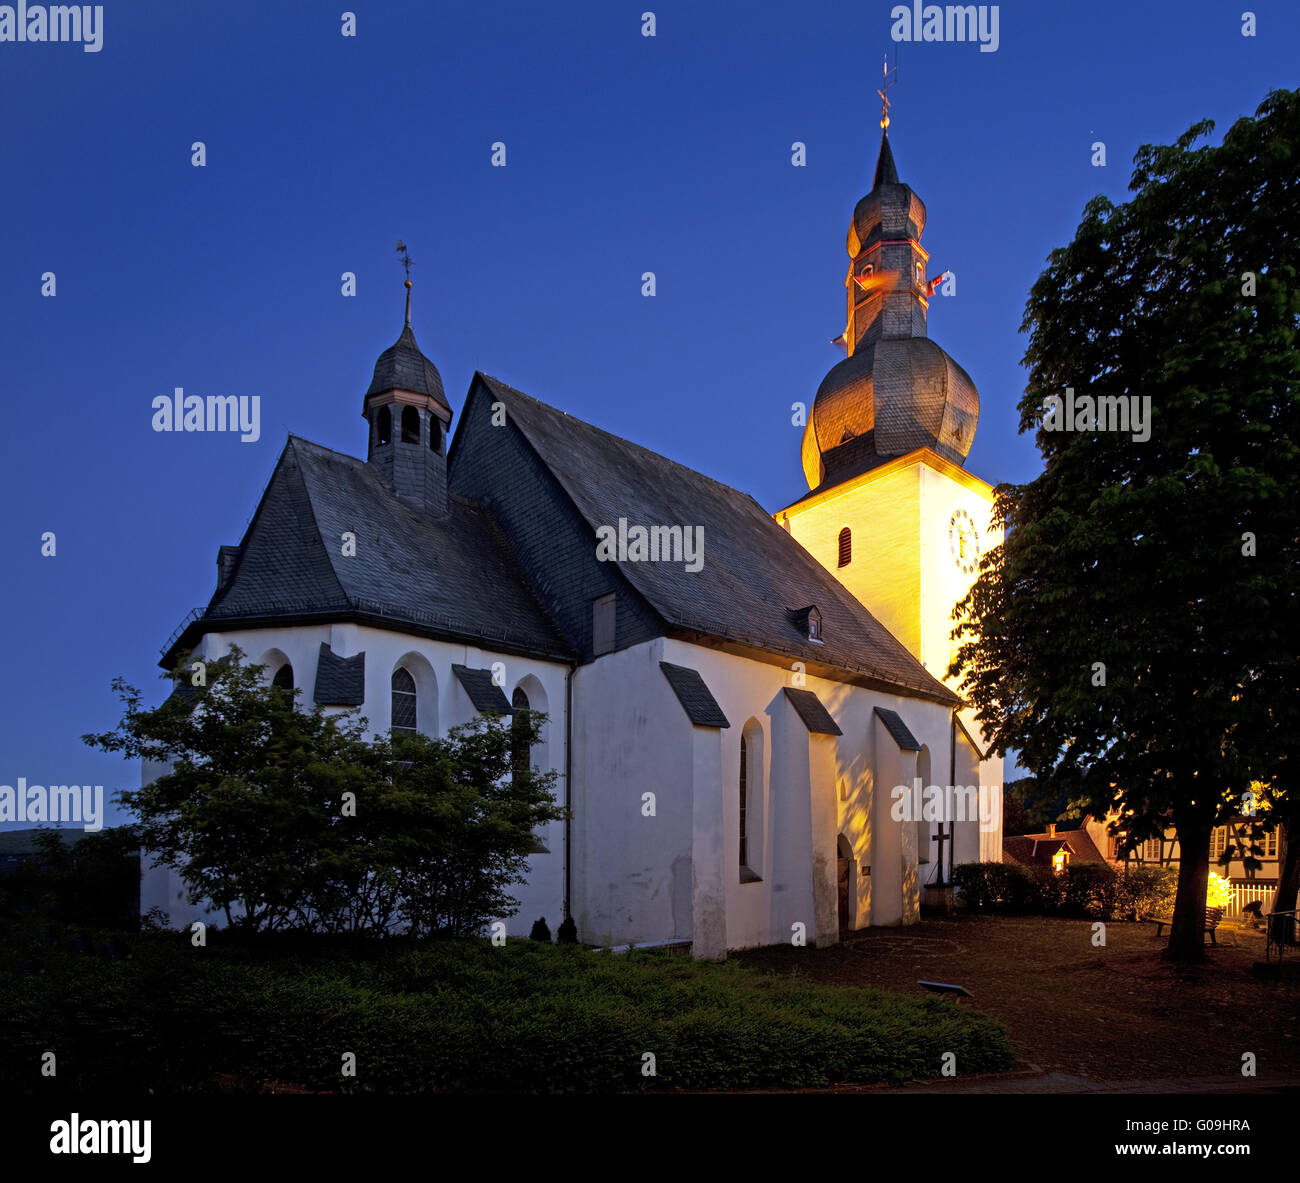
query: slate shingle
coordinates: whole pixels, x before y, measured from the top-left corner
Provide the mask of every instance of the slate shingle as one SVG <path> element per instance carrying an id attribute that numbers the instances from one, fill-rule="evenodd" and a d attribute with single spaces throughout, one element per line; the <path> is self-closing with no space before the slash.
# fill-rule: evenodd
<path id="1" fill-rule="evenodd" d="M 788 659 L 817 663 L 955 706 L 962 700 L 939 681 L 824 568 L 748 495 L 553 408 L 493 378 L 479 374 L 487 391 L 505 405 L 507 417 L 522 433 L 594 532 L 603 524 L 616 527 L 621 516 L 630 524 L 703 526 L 703 569 L 692 573 L 680 562 L 621 562 L 619 571 L 674 630 L 718 637 Z M 823 643 L 810 642 L 791 612 L 816 603 L 823 620 Z"/>
<path id="2" fill-rule="evenodd" d="M 660 661 L 660 667 L 693 725 L 718 728 L 729 728 L 729 722 L 699 673 L 694 669 Z"/>
<path id="3" fill-rule="evenodd" d="M 899 714 L 891 709 L 877 707 L 873 707 L 875 715 L 879 717 L 885 725 L 890 734 L 901 750 L 910 751 L 920 751 L 921 747 Z"/>
<path id="4" fill-rule="evenodd" d="M 364 684 L 365 652 L 346 658 L 334 654 L 327 643 L 321 642 L 314 691 L 314 698 L 317 704 L 335 706 L 359 706 L 363 704 L 365 695 Z"/>
<path id="5" fill-rule="evenodd" d="M 839 735 L 843 733 L 817 695 L 810 690 L 784 687 L 784 693 L 809 731 L 816 734 Z"/>
<path id="6" fill-rule="evenodd" d="M 452 494 L 446 515 L 433 515 L 398 500 L 372 465 L 291 436 L 244 538 L 232 578 L 214 596 L 202 619 L 185 632 L 177 644 L 187 644 L 194 635 L 241 621 L 267 623 L 315 618 L 347 618 L 425 634 L 485 642 L 498 649 L 566 661 L 573 655 L 537 601 L 487 510 Z M 342 534 L 356 534 L 356 555 L 343 556 Z"/>
<path id="7" fill-rule="evenodd" d="M 452 664 L 452 671 L 466 691 L 476 709 L 481 712 L 500 715 L 513 714 L 513 709 L 500 687 L 493 680 L 491 671 L 487 669 L 473 669 L 457 664 Z"/>

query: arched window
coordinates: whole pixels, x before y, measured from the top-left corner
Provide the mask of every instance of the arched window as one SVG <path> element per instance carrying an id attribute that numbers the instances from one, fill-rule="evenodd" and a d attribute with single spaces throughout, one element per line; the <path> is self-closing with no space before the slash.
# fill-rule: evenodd
<path id="1" fill-rule="evenodd" d="M 294 683 L 293 670 L 291 664 L 286 663 L 279 668 L 272 679 L 272 686 L 282 690 L 291 691 L 294 689 Z"/>
<path id="2" fill-rule="evenodd" d="M 401 427 L 401 439 L 403 443 L 419 443 L 420 428 L 419 413 L 415 407 L 407 406 L 402 410 Z"/>
<path id="3" fill-rule="evenodd" d="M 415 733 L 417 729 L 417 699 L 416 686 L 413 676 L 406 670 L 400 667 L 394 671 L 391 681 L 392 698 L 392 730 Z"/>
<path id="4" fill-rule="evenodd" d="M 391 413 L 389 407 L 382 407 L 379 412 L 377 418 L 377 445 L 385 445 L 391 442 Z"/>
<path id="5" fill-rule="evenodd" d="M 931 831 L 931 821 L 925 820 L 923 814 L 914 819 L 917 847 L 917 859 L 919 867 L 928 868 L 921 875 L 922 883 L 944 883 L 945 870 L 941 864 L 930 869 L 930 865 L 936 862 L 936 847 L 941 848 L 942 844 L 934 843 Z M 922 809 L 924 809 L 924 792 L 930 785 L 932 773 L 930 749 L 924 744 L 917 756 L 916 775 L 921 782 L 922 792 Z"/>
<path id="6" fill-rule="evenodd" d="M 748 829 L 747 825 L 748 793 L 748 746 L 742 738 L 739 769 L 739 865 L 743 873 L 748 867 Z"/>
<path id="7" fill-rule="evenodd" d="M 526 714 L 516 713 L 511 720 L 511 758 L 512 774 L 526 773 L 529 767 L 530 749 L 528 742 L 528 727 Z M 526 712 L 530 710 L 529 700 L 522 688 L 515 688 L 512 697 L 512 707 L 518 712 Z"/>
<path id="8" fill-rule="evenodd" d="M 845 526 L 838 534 L 838 566 L 843 567 L 849 565 L 852 555 L 851 529 Z"/>
<path id="9" fill-rule="evenodd" d="M 431 450 L 437 453 L 441 453 L 442 447 L 442 427 L 441 423 L 435 415 L 429 414 L 429 446 Z"/>
<path id="10" fill-rule="evenodd" d="M 739 878 L 741 883 L 760 882 L 763 857 L 764 760 L 762 727 L 756 719 L 751 719 L 744 727 L 741 738 L 738 778 L 738 794 Z"/>

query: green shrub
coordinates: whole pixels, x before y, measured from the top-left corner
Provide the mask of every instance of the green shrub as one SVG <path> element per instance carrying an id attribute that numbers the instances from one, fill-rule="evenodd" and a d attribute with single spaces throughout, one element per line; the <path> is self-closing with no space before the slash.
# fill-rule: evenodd
<path id="1" fill-rule="evenodd" d="M 987 862 L 966 864 L 954 868 L 954 880 L 967 907 L 990 912 L 1059 915 L 1105 920 L 1131 920 L 1171 911 L 1176 887 L 1176 871 L 1169 868 L 1134 867 L 1119 871 L 1107 864 L 1087 862 L 1069 863 L 1060 874 L 1047 867 L 1028 868 L 1018 864 Z"/>

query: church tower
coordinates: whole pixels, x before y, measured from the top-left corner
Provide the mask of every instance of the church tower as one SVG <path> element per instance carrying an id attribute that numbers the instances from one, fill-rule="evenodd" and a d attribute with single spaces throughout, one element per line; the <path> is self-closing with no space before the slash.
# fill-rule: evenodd
<path id="1" fill-rule="evenodd" d="M 919 196 L 900 180 L 888 134 L 888 106 L 886 102 L 879 155 L 870 192 L 857 203 L 848 232 L 847 327 L 838 342 L 849 355 L 828 371 L 817 391 L 803 436 L 802 463 L 810 492 L 774 517 L 839 580 L 936 676 L 958 690 L 946 673 L 954 652 L 951 613 L 977 576 L 980 555 L 1001 542 L 1002 533 L 991 521 L 994 489 L 964 468 L 978 422 L 980 397 L 971 378 L 928 334 L 929 304 L 944 276 L 927 279 L 928 255 L 921 243 L 927 212 Z M 934 783 L 1002 785 L 1002 759 L 983 759 L 983 740 L 971 710 L 954 719 L 953 751 L 933 764 Z M 956 850 L 957 862 L 1000 857 L 1000 833 L 980 835 L 980 850 Z"/>
<path id="2" fill-rule="evenodd" d="M 446 439 L 452 416 L 438 369 L 418 348 L 411 325 L 411 280 L 406 280 L 406 321 L 397 342 L 379 356 L 362 407 L 369 429 L 368 459 L 399 498 L 441 517 L 447 509 Z"/>

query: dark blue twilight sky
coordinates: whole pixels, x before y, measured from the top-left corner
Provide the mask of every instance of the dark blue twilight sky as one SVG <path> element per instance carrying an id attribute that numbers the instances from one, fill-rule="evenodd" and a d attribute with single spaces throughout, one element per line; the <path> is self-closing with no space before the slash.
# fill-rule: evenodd
<path id="1" fill-rule="evenodd" d="M 108 683 L 119 673 L 157 699 L 158 650 L 184 614 L 212 593 L 217 545 L 238 542 L 289 431 L 351 454 L 365 454 L 361 402 L 376 357 L 401 330 L 402 276 L 392 248 L 400 235 L 416 260 L 414 328 L 458 411 L 474 368 L 743 489 L 773 510 L 805 491 L 790 403 L 810 398 L 840 352 L 828 343 L 844 326 L 845 234 L 853 204 L 869 187 L 879 141 L 877 84 L 890 33 L 890 3 L 858 2 L 554 3 L 177 3 L 107 0 L 102 48 L 1 42 L 0 373 L 6 413 L 0 483 L 6 513 L 0 645 L 0 783 L 103 783 L 110 791 L 138 784 L 138 768 L 84 748 L 78 737 L 120 717 Z M 927 202 L 931 274 L 953 269 L 958 294 L 933 300 L 929 331 L 974 377 L 983 410 L 968 468 L 991 482 L 1032 478 L 1038 453 L 1015 429 L 1025 296 L 1051 248 L 1067 241 L 1092 194 L 1123 198 L 1137 145 L 1168 141 L 1205 116 L 1223 131 L 1274 87 L 1295 85 L 1300 9 L 1293 0 L 1015 1 L 999 5 L 999 45 L 902 43 L 891 136 L 901 177 Z M 261 439 L 153 432 L 151 400 L 179 385 L 189 394 L 261 396 Z M 1243 38 L 1240 12 L 1250 4 L 1259 35 Z M 357 37 L 341 37 L 340 13 L 356 12 Z M 490 167 L 491 144 L 507 144 L 507 168 Z M 207 167 L 190 166 L 192 141 L 205 141 Z M 1108 167 L 1091 166 L 1093 140 L 1106 142 Z M 643 10 L 656 11 L 657 37 L 641 36 Z M 807 143 L 807 167 L 791 167 L 793 141 Z M 656 298 L 640 296 L 642 272 L 656 272 Z M 57 557 L 40 557 L 43 532 L 56 532 Z M 356 298 L 340 295 L 342 272 L 357 274 Z M 56 273 L 57 296 L 41 297 L 44 272 Z"/>

